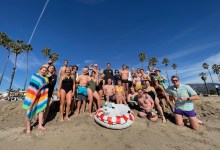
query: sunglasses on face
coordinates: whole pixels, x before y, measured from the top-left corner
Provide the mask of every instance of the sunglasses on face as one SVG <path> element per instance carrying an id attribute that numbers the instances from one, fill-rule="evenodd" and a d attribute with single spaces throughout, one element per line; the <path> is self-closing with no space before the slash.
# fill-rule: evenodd
<path id="1" fill-rule="evenodd" d="M 171 80 L 174 82 L 178 82 L 178 80 Z"/>

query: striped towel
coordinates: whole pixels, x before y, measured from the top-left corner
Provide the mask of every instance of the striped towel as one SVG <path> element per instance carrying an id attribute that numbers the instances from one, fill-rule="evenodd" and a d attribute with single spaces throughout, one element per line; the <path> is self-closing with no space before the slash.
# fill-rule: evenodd
<path id="1" fill-rule="evenodd" d="M 31 119 L 40 112 L 41 112 L 46 108 L 48 99 L 48 79 L 41 76 L 37 73 L 33 75 L 32 75 L 30 83 L 28 87 L 27 93 L 22 107 L 27 110 L 26 118 Z"/>

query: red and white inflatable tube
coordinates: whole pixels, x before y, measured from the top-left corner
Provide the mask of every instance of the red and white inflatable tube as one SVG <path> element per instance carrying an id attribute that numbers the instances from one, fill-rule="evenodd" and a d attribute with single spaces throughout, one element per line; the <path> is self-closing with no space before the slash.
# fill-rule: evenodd
<path id="1" fill-rule="evenodd" d="M 133 111 L 131 111 L 129 107 L 123 104 L 120 104 L 106 103 L 104 107 L 103 105 L 103 108 L 98 109 L 95 114 L 94 118 L 97 123 L 107 128 L 114 129 L 123 129 L 129 127 L 134 121 L 134 115 Z"/>

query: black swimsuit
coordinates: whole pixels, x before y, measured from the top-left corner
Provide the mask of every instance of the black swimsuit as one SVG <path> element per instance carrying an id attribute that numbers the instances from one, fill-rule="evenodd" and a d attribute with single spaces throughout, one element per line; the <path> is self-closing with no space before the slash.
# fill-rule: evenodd
<path id="1" fill-rule="evenodd" d="M 147 91 L 149 92 L 145 92 L 149 95 L 150 95 L 153 100 L 155 100 L 155 95 L 153 91 Z"/>
<path id="2" fill-rule="evenodd" d="M 62 84 L 61 89 L 65 90 L 66 94 L 70 91 L 72 91 L 73 87 L 73 80 L 70 76 L 70 78 L 66 78 L 62 80 Z"/>

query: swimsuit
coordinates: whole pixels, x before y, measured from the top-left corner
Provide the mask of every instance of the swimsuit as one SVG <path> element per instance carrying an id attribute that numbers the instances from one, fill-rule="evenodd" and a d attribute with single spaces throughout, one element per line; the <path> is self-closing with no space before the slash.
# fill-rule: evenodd
<path id="1" fill-rule="evenodd" d="M 82 95 L 87 96 L 87 87 L 85 86 L 78 86 L 78 88 L 77 93 Z"/>
<path id="2" fill-rule="evenodd" d="M 104 90 L 103 89 L 103 81 L 102 79 L 96 87 L 96 91 Z"/>
<path id="3" fill-rule="evenodd" d="M 149 92 L 145 92 L 150 96 L 151 96 L 152 99 L 155 100 L 155 95 L 153 91 L 147 91 Z"/>
<path id="4" fill-rule="evenodd" d="M 128 83 L 128 79 L 122 79 L 122 83 Z"/>
<path id="5" fill-rule="evenodd" d="M 88 89 L 89 87 L 92 91 L 94 93 L 96 89 L 96 82 L 92 80 L 90 80 L 89 83 Z"/>
<path id="6" fill-rule="evenodd" d="M 62 84 L 61 89 L 65 90 L 66 94 L 70 91 L 74 90 L 73 89 L 73 80 L 70 76 L 69 78 L 65 78 L 62 80 Z"/>
<path id="7" fill-rule="evenodd" d="M 118 87 L 114 90 L 117 92 L 123 92 L 125 90 L 123 89 L 125 88 L 121 87 L 122 88 Z"/>

